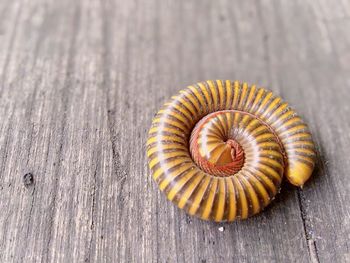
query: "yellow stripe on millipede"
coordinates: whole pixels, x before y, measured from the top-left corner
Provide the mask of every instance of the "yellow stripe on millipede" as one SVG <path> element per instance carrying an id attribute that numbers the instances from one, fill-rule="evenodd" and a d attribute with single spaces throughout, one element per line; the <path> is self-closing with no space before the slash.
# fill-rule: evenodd
<path id="1" fill-rule="evenodd" d="M 299 125 L 298 125 L 283 131 L 279 133 L 279 137 L 280 135 L 281 137 L 287 134 L 290 134 L 296 132 L 303 131 L 303 133 L 306 128 L 306 125 L 302 124 L 301 124 Z"/>
<path id="2" fill-rule="evenodd" d="M 184 172 L 188 171 L 191 168 L 192 164 L 193 163 L 186 163 L 177 169 L 172 173 L 164 178 L 159 185 L 159 187 L 162 191 L 174 180 L 180 175 Z"/>
<path id="3" fill-rule="evenodd" d="M 263 163 L 270 165 L 274 167 L 274 169 L 279 169 L 283 170 L 284 168 L 284 166 L 280 163 L 282 162 L 279 162 L 271 158 L 264 157 L 260 157 L 260 161 Z"/>
<path id="4" fill-rule="evenodd" d="M 261 116 L 262 119 L 265 119 L 266 116 L 271 113 L 271 112 L 281 100 L 282 99 L 278 97 L 274 99 L 270 104 L 263 114 Z"/>
<path id="5" fill-rule="evenodd" d="M 215 86 L 214 85 L 213 81 L 207 81 L 208 84 L 213 98 L 213 105 L 215 110 L 217 110 L 218 102 L 218 93 Z"/>
<path id="6" fill-rule="evenodd" d="M 196 213 L 203 198 L 203 196 L 210 182 L 210 177 L 207 176 L 203 178 L 203 182 L 202 183 L 199 187 L 199 189 L 196 195 L 195 197 L 194 195 L 193 201 L 188 212 L 190 215 L 194 215 Z M 190 196 L 197 185 L 195 185 L 190 189 L 185 192 L 187 193 L 189 190 L 190 192 L 189 194 L 184 194 L 184 196 L 183 197 L 187 200 Z M 183 206 L 186 203 L 183 203 L 182 208 Z M 181 207 L 180 204 L 179 202 L 179 207 Z M 181 200 L 183 200 L 182 198 Z"/>
<path id="7" fill-rule="evenodd" d="M 264 173 L 272 176 L 276 181 L 280 182 L 282 178 L 278 173 L 277 171 L 270 167 L 262 163 L 260 163 L 257 165 L 257 169 Z"/>
<path id="8" fill-rule="evenodd" d="M 153 121 L 153 124 L 156 125 L 162 126 L 163 123 L 166 123 L 173 126 L 178 127 L 183 130 L 185 131 L 189 129 L 188 128 L 187 125 L 183 124 L 185 123 L 178 120 L 173 120 L 166 118 L 168 119 L 161 118 L 163 119 L 157 118 L 156 117 Z"/>
<path id="9" fill-rule="evenodd" d="M 240 92 L 239 93 L 240 83 L 236 81 L 233 83 L 234 87 L 233 100 L 232 104 L 231 109 L 236 109 L 238 108 L 238 104 Z"/>
<path id="10" fill-rule="evenodd" d="M 160 156 L 155 157 L 149 162 L 149 166 L 151 170 L 155 165 L 156 165 L 161 162 L 163 162 L 170 158 L 179 157 L 181 157 L 185 155 L 182 151 L 173 151 L 175 152 L 170 152 L 164 153 Z M 189 159 L 189 156 L 190 155 L 186 154 L 188 157 Z"/>
<path id="11" fill-rule="evenodd" d="M 273 96 L 272 92 L 268 92 L 262 102 L 257 111 L 255 111 L 255 114 L 258 114 L 258 116 L 261 116 L 264 112 L 265 111 L 264 108 L 267 104 L 272 96 Z"/>
<path id="12" fill-rule="evenodd" d="M 178 165 L 184 163 L 184 161 L 188 159 L 189 158 L 181 158 L 174 160 L 163 163 L 163 166 L 155 170 L 153 174 L 153 178 L 156 180 L 165 172 Z"/>
<path id="13" fill-rule="evenodd" d="M 162 128 L 164 132 L 175 134 L 183 137 L 184 135 L 184 133 L 179 129 L 177 129 L 170 127 L 163 126 Z M 153 127 L 151 128 L 149 133 L 152 134 L 157 134 L 159 131 L 159 127 Z"/>
<path id="14" fill-rule="evenodd" d="M 279 126 L 275 128 L 275 130 L 277 133 L 281 131 L 282 130 L 283 130 L 287 127 L 297 123 L 302 123 L 300 118 L 299 116 L 295 116 L 284 123 L 283 126 Z"/>
<path id="15" fill-rule="evenodd" d="M 246 195 L 242 186 L 237 177 L 233 177 L 233 181 L 236 189 L 238 190 L 239 196 L 240 205 L 241 209 L 241 213 L 239 216 L 243 219 L 244 219 L 248 217 L 248 204 L 247 200 Z"/>
<path id="16" fill-rule="evenodd" d="M 180 92 L 185 96 L 183 97 L 185 97 L 192 103 L 197 111 L 198 112 L 200 113 L 201 112 L 201 108 L 198 102 L 193 94 L 186 90 L 184 90 Z"/>
<path id="17" fill-rule="evenodd" d="M 190 112 L 179 105 L 175 103 L 168 103 L 165 105 L 168 105 L 168 108 L 174 111 L 174 110 L 179 112 L 179 113 L 184 115 L 188 122 L 189 121 L 193 118 L 191 117 L 193 117 L 191 113 Z"/>
<path id="18" fill-rule="evenodd" d="M 199 173 L 195 175 L 200 179 L 203 178 L 203 174 L 197 172 L 199 171 L 195 169 L 189 171 L 178 181 L 177 182 L 171 189 L 168 194 L 168 198 L 169 200 L 173 200 L 177 193 L 182 190 L 182 189 L 189 180 L 197 173 Z"/>
<path id="19" fill-rule="evenodd" d="M 242 110 L 244 106 L 244 101 L 246 97 L 248 91 L 248 87 L 246 83 L 243 83 L 242 87 L 240 100 L 238 106 L 238 110 Z"/>
<path id="20" fill-rule="evenodd" d="M 252 208 L 253 209 L 252 214 L 255 214 L 259 212 L 260 208 L 259 200 L 257 194 L 252 186 L 247 179 L 243 176 L 240 178 L 241 183 L 245 185 L 245 187 L 244 187 L 247 191 L 249 195 L 251 203 L 250 205 Z"/>
<path id="21" fill-rule="evenodd" d="M 199 101 L 200 105 L 199 104 L 199 108 L 201 108 L 200 112 L 205 113 L 203 112 L 207 112 L 207 111 L 203 105 L 205 105 L 206 102 L 204 101 L 206 100 L 204 95 L 196 88 L 193 86 L 189 86 L 189 88 Z"/>
<path id="22" fill-rule="evenodd" d="M 222 109 L 224 107 L 225 97 L 225 92 L 223 86 L 223 84 L 221 80 L 217 80 L 216 82 L 218 87 L 220 100 L 219 105 L 220 108 Z"/>
<path id="23" fill-rule="evenodd" d="M 256 113 L 254 112 L 258 109 L 255 108 L 259 105 L 258 104 L 265 92 L 265 90 L 260 88 L 255 98 L 254 102 L 250 108 L 249 111 L 251 113 Z"/>
<path id="24" fill-rule="evenodd" d="M 264 206 L 266 206 L 269 202 L 270 200 L 269 195 L 264 186 L 256 177 L 249 172 L 247 173 L 249 174 L 247 179 L 248 179 L 250 183 L 256 187 L 260 196 L 262 197 Z"/>
<path id="25" fill-rule="evenodd" d="M 288 106 L 288 104 L 287 103 L 283 103 L 268 117 L 267 117 L 266 121 L 267 123 L 271 123 L 270 125 L 271 126 L 275 125 L 274 124 L 270 122 L 272 122 L 273 119 L 282 114 L 282 113 Z"/>
<path id="26" fill-rule="evenodd" d="M 225 108 L 228 109 L 230 109 L 232 101 L 232 95 L 231 82 L 227 80 L 225 83 L 226 87 L 226 104 Z"/>
<path id="27" fill-rule="evenodd" d="M 168 150 L 175 150 L 184 152 L 188 153 L 188 151 L 187 147 L 179 144 L 175 144 L 171 143 L 169 144 L 163 144 L 161 145 L 157 144 L 153 146 L 150 146 L 147 150 L 147 156 L 149 157 L 154 153 L 161 151 Z"/>
<path id="28" fill-rule="evenodd" d="M 231 177 L 228 177 L 226 180 L 227 185 L 227 189 L 229 197 L 228 196 L 229 202 L 229 210 L 228 219 L 229 221 L 233 221 L 236 217 L 237 208 L 236 201 L 236 197 L 235 190 Z"/>
<path id="29" fill-rule="evenodd" d="M 274 195 L 277 193 L 277 189 L 276 186 L 272 180 L 266 175 L 262 172 L 253 167 L 248 167 L 249 171 L 252 170 L 252 174 L 253 174 L 257 177 L 264 182 L 264 183 L 268 188 Z"/>
<path id="30" fill-rule="evenodd" d="M 193 105 L 181 97 L 179 96 L 178 100 L 189 112 L 195 116 L 196 116 L 196 110 Z"/>
<path id="31" fill-rule="evenodd" d="M 188 119 L 180 114 L 179 114 L 176 112 L 169 110 L 161 110 L 157 113 L 160 115 L 164 115 L 162 114 L 166 115 L 171 116 L 175 118 L 176 118 L 179 123 L 187 123 L 188 121 Z"/>
<path id="32" fill-rule="evenodd" d="M 250 89 L 249 95 L 246 102 L 244 107 L 243 108 L 244 111 L 248 111 L 248 110 L 252 103 L 254 96 L 256 92 L 256 87 L 254 84 Z"/>
<path id="33" fill-rule="evenodd" d="M 176 143 L 176 142 L 181 143 L 185 142 L 184 141 L 183 139 L 175 136 L 163 135 L 159 134 L 155 136 L 148 139 L 147 144 L 148 145 L 152 143 L 163 141 L 168 141 Z"/>
<path id="34" fill-rule="evenodd" d="M 223 220 L 224 213 L 225 211 L 226 193 L 225 179 L 223 178 L 219 178 L 218 192 L 217 197 L 219 200 L 218 199 L 217 212 L 215 217 L 215 221 L 219 221 Z"/>
<path id="35" fill-rule="evenodd" d="M 204 209 L 201 217 L 204 219 L 209 219 L 210 214 L 211 214 L 214 201 L 216 194 L 217 187 L 218 183 L 218 179 L 217 177 L 213 177 L 211 180 L 212 182 L 210 186 L 209 187 L 209 194 L 204 201 Z"/>

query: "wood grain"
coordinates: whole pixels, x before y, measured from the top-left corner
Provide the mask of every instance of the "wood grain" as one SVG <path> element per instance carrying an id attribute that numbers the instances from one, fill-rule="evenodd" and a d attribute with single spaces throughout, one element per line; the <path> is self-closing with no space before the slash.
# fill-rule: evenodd
<path id="1" fill-rule="evenodd" d="M 350 168 L 348 154 L 350 146 L 349 100 L 350 82 L 350 1 L 344 0 L 334 3 L 330 1 L 274 1 L 268 0 L 228 1 L 162 1 L 158 0 L 140 1 L 73 1 L 16 0 L 0 2 L 0 262 L 272 262 L 350 262 L 350 181 L 347 174 Z M 168 98 L 186 85 L 208 79 L 238 79 L 268 87 L 292 104 L 309 125 L 319 151 L 319 161 L 313 179 L 301 190 L 284 183 L 281 192 L 266 211 L 246 221 L 229 224 L 208 223 L 188 216 L 166 200 L 150 177 L 146 162 L 145 143 L 153 115 Z M 24 184 L 23 175 L 33 173 L 34 183 Z"/>

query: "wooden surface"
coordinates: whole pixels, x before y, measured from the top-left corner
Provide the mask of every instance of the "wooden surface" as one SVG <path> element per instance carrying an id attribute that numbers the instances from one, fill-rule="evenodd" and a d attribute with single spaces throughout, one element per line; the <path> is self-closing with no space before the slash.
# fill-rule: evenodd
<path id="1" fill-rule="evenodd" d="M 0 2 L 0 262 L 258 262 L 350 262 L 350 161 L 349 157 L 350 141 L 350 2 L 346 0 L 333 1 L 321 0 L 175 1 L 150 0 L 144 1 L 68 1 L 14 0 Z M 293 105 L 309 124 L 319 151 L 319 161 L 313 177 L 301 191 L 285 183 L 279 195 L 266 211 L 246 221 L 224 224 L 206 222 L 188 216 L 166 200 L 150 177 L 145 152 L 145 143 L 152 118 L 158 109 L 172 94 L 189 84 L 206 79 L 238 79 L 268 87 Z M 23 175 L 29 172 L 33 173 L 34 183 L 24 186 Z"/>

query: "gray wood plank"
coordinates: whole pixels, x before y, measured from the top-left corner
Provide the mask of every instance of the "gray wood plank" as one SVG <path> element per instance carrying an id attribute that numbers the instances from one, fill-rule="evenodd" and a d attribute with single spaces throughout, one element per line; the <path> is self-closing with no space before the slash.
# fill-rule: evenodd
<path id="1" fill-rule="evenodd" d="M 0 207 L 0 262 L 246 262 L 345 262 L 350 260 L 349 180 L 345 177 L 350 164 L 347 157 L 350 129 L 349 116 L 350 64 L 350 3 L 344 0 L 335 5 L 325 1 L 227 1 L 118 1 L 34 1 L 1 1 L 0 8 Z M 206 79 L 238 79 L 268 87 L 291 103 L 309 123 L 319 150 L 320 159 L 312 180 L 301 191 L 285 183 L 276 199 L 265 212 L 245 221 L 228 224 L 205 222 L 188 216 L 166 200 L 150 177 L 145 154 L 145 143 L 153 115 L 168 98 L 186 85 Z M 34 184 L 24 187 L 22 176 L 30 171 L 34 175 Z"/>

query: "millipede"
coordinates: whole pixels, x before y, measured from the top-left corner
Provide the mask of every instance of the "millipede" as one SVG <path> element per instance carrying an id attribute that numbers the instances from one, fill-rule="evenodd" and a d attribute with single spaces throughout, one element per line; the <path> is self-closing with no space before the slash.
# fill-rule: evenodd
<path id="1" fill-rule="evenodd" d="M 146 147 L 150 170 L 153 178 L 169 200 L 188 213 L 205 220 L 222 221 L 233 221 L 237 219 L 245 219 L 262 211 L 274 198 L 279 191 L 284 175 L 291 184 L 301 187 L 310 177 L 315 165 L 316 154 L 313 140 L 307 125 L 288 104 L 268 90 L 236 81 L 210 80 L 192 85 L 182 90 L 161 108 L 154 118 L 149 133 Z"/>

